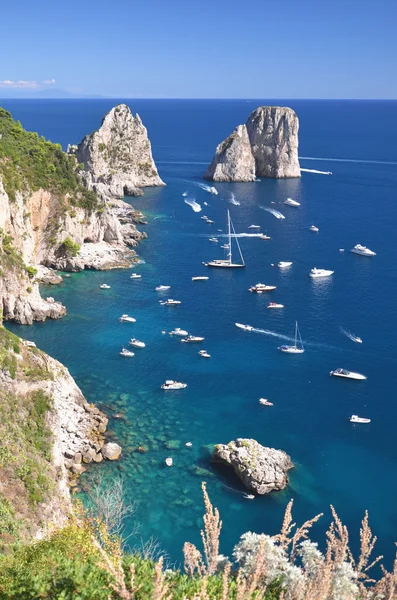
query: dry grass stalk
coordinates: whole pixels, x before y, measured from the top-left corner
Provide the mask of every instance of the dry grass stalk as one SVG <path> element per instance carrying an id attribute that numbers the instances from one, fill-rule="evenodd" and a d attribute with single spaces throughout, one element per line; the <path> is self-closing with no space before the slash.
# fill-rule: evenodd
<path id="1" fill-rule="evenodd" d="M 219 539 L 222 526 L 222 522 L 220 518 L 218 509 L 214 508 L 211 503 L 207 492 L 205 482 L 203 482 L 202 486 L 205 508 L 205 514 L 203 518 L 204 522 L 204 530 L 201 531 L 201 534 L 207 566 L 207 570 L 208 574 L 214 574 L 217 570 L 219 551 Z"/>
<path id="2" fill-rule="evenodd" d="M 273 537 L 274 541 L 278 542 L 281 547 L 285 549 L 287 548 L 291 541 L 290 535 L 293 529 L 296 525 L 292 520 L 292 514 L 293 498 L 288 503 L 285 510 L 282 527 L 280 533 Z"/>
<path id="3" fill-rule="evenodd" d="M 258 586 L 261 579 L 263 579 L 266 572 L 266 568 L 265 553 L 264 549 L 265 543 L 264 539 L 261 539 L 258 551 L 255 560 L 255 569 L 250 579 L 248 590 L 246 595 L 249 599 L 254 591 L 258 589 Z"/>
<path id="4" fill-rule="evenodd" d="M 189 542 L 185 542 L 183 547 L 184 561 L 184 568 L 186 573 L 191 577 L 193 577 L 196 571 L 199 576 L 204 576 L 206 573 L 206 568 L 204 564 L 202 555 L 195 545 Z"/>
<path id="5" fill-rule="evenodd" d="M 366 572 L 381 560 L 384 556 L 379 556 L 368 565 L 369 560 L 377 540 L 377 537 L 373 535 L 368 523 L 368 511 L 365 511 L 365 515 L 362 521 L 360 532 L 360 555 L 356 567 L 357 576 L 372 582 L 375 580 L 369 580 Z"/>
<path id="6" fill-rule="evenodd" d="M 221 600 L 228 600 L 229 598 L 229 580 L 231 568 L 231 563 L 228 561 L 225 566 L 223 571 L 222 578 L 222 595 Z"/>
<path id="7" fill-rule="evenodd" d="M 349 538 L 347 527 L 343 525 L 336 512 L 333 506 L 330 506 L 333 520 L 326 534 L 327 540 L 327 560 L 333 562 L 337 565 L 341 564 L 348 558 L 352 558 L 348 544 Z"/>
<path id="8" fill-rule="evenodd" d="M 304 522 L 296 531 L 292 538 L 291 543 L 292 543 L 290 557 L 291 562 L 294 562 L 296 556 L 297 546 L 298 542 L 302 541 L 308 537 L 308 532 L 311 528 L 323 515 L 323 513 L 320 513 L 313 518 Z"/>
<path id="9" fill-rule="evenodd" d="M 165 576 L 163 570 L 163 557 L 160 557 L 159 561 L 157 562 L 155 566 L 154 583 L 154 587 L 153 591 L 152 600 L 172 600 L 172 596 L 169 592 L 168 586 L 165 580 Z"/>
<path id="10" fill-rule="evenodd" d="M 103 560 L 104 561 L 98 565 L 109 573 L 114 578 L 114 582 L 110 583 L 110 587 L 115 591 L 122 600 L 133 600 L 133 594 L 128 589 L 126 585 L 124 569 L 123 568 L 121 554 L 110 557 L 106 551 L 97 540 L 93 537 L 93 544 L 98 550 Z"/>

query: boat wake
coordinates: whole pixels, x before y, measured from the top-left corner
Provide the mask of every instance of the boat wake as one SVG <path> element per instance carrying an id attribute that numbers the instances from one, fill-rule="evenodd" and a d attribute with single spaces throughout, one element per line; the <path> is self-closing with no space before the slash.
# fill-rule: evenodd
<path id="1" fill-rule="evenodd" d="M 280 339 L 289 342 L 294 342 L 296 338 L 282 334 L 277 332 L 265 329 L 248 326 L 251 328 L 249 330 L 245 330 L 251 333 L 257 333 L 268 336 Z M 307 347 L 325 348 L 329 349 L 334 347 L 330 345 L 321 343 L 306 341 L 308 340 L 304 340 L 304 345 Z M 242 326 L 235 324 L 241 328 Z"/>
<path id="2" fill-rule="evenodd" d="M 266 207 L 259 205 L 259 209 L 260 208 L 265 211 L 268 212 L 274 216 L 278 219 L 285 219 L 285 216 L 279 211 L 275 209 L 268 207 Z"/>
<path id="3" fill-rule="evenodd" d="M 229 203 L 238 206 L 240 206 L 240 202 L 238 200 L 237 201 L 233 192 L 231 192 L 230 198 L 228 198 Z"/>
<path id="4" fill-rule="evenodd" d="M 194 212 L 201 212 L 202 208 L 200 204 L 197 203 L 194 199 L 190 198 L 186 198 L 185 197 L 184 202 L 192 208 Z"/>
<path id="5" fill-rule="evenodd" d="M 328 175 L 332 175 L 332 172 L 328 171 L 323 171 L 312 169 L 300 168 L 301 173 L 302 172 L 306 172 L 310 173 Z"/>
<path id="6" fill-rule="evenodd" d="M 205 191 L 206 191 L 209 193 L 216 195 L 218 195 L 218 192 L 214 186 L 209 186 L 205 184 L 198 182 L 192 182 L 196 185 Z"/>
<path id="7" fill-rule="evenodd" d="M 345 328 L 340 327 L 340 329 L 341 333 L 342 333 L 351 340 L 356 343 L 362 343 L 362 342 L 361 338 L 360 338 L 347 330 L 343 329 Z"/>
<path id="8" fill-rule="evenodd" d="M 238 233 L 236 234 L 232 234 L 231 237 L 234 238 L 259 238 L 264 234 L 260 233 Z M 217 234 L 217 237 L 228 237 L 228 234 Z"/>
<path id="9" fill-rule="evenodd" d="M 300 160 L 326 161 L 332 162 L 353 163 L 373 164 L 390 165 L 397 165 L 397 161 L 382 161 L 376 160 L 354 159 L 339 158 L 309 157 L 299 157 Z"/>

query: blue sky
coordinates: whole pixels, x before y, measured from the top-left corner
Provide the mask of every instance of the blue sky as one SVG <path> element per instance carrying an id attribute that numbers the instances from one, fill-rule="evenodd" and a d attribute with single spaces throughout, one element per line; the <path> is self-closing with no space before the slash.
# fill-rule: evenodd
<path id="1" fill-rule="evenodd" d="M 116 0 L 112 2 L 108 0 L 16 0 L 2 4 L 1 14 L 2 30 L 0 41 L 0 95 L 35 95 L 39 89 L 58 88 L 76 94 L 120 97 L 217 98 L 397 98 L 397 0 Z"/>

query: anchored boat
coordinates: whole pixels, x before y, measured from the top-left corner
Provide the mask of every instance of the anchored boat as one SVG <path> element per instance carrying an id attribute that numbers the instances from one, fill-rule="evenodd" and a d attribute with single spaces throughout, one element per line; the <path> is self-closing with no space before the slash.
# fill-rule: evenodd
<path id="1" fill-rule="evenodd" d="M 295 331 L 295 339 L 294 344 L 293 346 L 289 345 L 283 345 L 278 348 L 281 352 L 287 353 L 298 354 L 304 353 L 304 348 L 297 321 L 296 320 Z"/>
<path id="2" fill-rule="evenodd" d="M 246 266 L 244 260 L 236 234 L 230 215 L 230 211 L 228 209 L 227 214 L 228 240 L 228 246 L 225 250 L 226 259 L 216 259 L 205 264 L 209 267 L 222 268 L 243 268 Z M 234 263 L 232 257 L 232 232 L 237 245 L 241 261 L 241 263 Z"/>

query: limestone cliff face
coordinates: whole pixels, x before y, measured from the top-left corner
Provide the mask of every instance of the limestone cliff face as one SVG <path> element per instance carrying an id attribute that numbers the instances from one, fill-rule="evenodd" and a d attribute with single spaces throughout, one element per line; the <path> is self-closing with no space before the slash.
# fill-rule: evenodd
<path id="1" fill-rule="evenodd" d="M 288 107 L 268 106 L 263 106 L 258 108 L 250 114 L 245 126 L 240 126 L 223 142 L 217 148 L 216 153 L 211 164 L 203 177 L 215 181 L 253 181 L 255 177 L 288 178 L 300 177 L 300 169 L 298 157 L 298 138 L 299 122 L 296 113 Z M 254 160 L 254 175 L 252 175 L 252 164 Z"/>
<path id="2" fill-rule="evenodd" d="M 165 185 L 159 176 L 152 155 L 150 142 L 148 138 L 147 131 L 138 115 L 133 116 L 128 106 L 123 103 L 115 107 L 105 116 L 99 129 L 85 137 L 77 147 L 69 146 L 69 152 L 75 153 L 78 164 L 83 162 L 84 170 L 81 174 L 86 186 L 105 198 L 112 197 L 121 198 L 126 194 L 131 196 L 142 195 L 142 187 Z"/>

